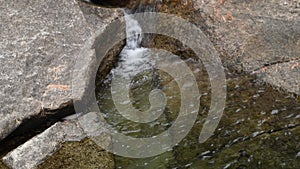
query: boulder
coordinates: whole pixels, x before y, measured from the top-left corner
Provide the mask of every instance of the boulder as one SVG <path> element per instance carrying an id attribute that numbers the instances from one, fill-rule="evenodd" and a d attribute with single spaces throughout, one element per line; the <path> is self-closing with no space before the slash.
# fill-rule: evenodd
<path id="1" fill-rule="evenodd" d="M 40 164 L 48 157 L 50 156 L 58 150 L 64 141 L 69 141 L 80 140 L 84 138 L 83 132 L 78 126 L 77 122 L 67 122 L 63 123 L 59 122 L 49 128 L 41 134 L 36 136 L 27 142 L 6 155 L 3 159 L 4 163 L 11 168 L 22 169 L 36 168 Z"/>
<path id="2" fill-rule="evenodd" d="M 195 7 L 202 12 L 202 16 L 205 18 L 205 22 L 208 26 L 214 37 L 214 44 L 221 54 L 224 65 L 230 69 L 257 74 L 262 80 L 285 90 L 299 95 L 300 68 L 299 63 L 300 57 L 300 11 L 299 4 L 295 1 L 290 0 L 286 1 L 279 1 L 275 0 L 261 1 L 225 0 L 214 0 L 212 1 L 207 0 L 203 1 L 196 1 Z"/>
<path id="3" fill-rule="evenodd" d="M 2 139 L 14 130 L 23 120 L 39 114 L 42 110 L 57 109 L 61 105 L 72 100 L 71 83 L 72 73 L 74 64 L 79 53 L 92 33 L 97 30 L 103 30 L 105 26 L 111 22 L 117 16 L 121 14 L 120 10 L 111 10 L 100 8 L 95 9 L 98 15 L 103 15 L 100 23 L 98 18 L 94 20 L 92 15 L 83 15 L 82 9 L 84 4 L 80 3 L 81 9 L 76 0 L 69 1 L 65 0 L 53 1 L 49 0 L 43 1 L 23 1 L 18 2 L 0 0 L 1 29 L 0 36 L 0 99 L 0 139 Z"/>
<path id="4" fill-rule="evenodd" d="M 0 92 L 0 139 L 4 138 L 21 124 L 24 120 L 43 113 L 43 112 L 62 108 L 61 106 L 72 101 L 72 93 L 71 89 L 72 79 L 72 74 L 76 60 L 80 52 L 90 38 L 94 38 L 93 33 L 103 31 L 105 27 L 122 14 L 121 9 L 110 9 L 101 7 L 91 6 L 84 3 L 73 0 L 69 1 L 65 0 L 36 2 L 27 1 L 17 2 L 1 1 L 0 7 L 1 9 L 0 14 L 2 22 L 0 36 L 1 36 L 0 45 L 0 74 L 0 86 L 2 89 Z M 11 168 L 35 168 L 47 158 L 60 149 L 64 141 L 79 141 L 86 137 L 77 121 L 67 119 L 69 122 L 58 122 L 42 133 L 31 139 L 5 156 L 2 160 Z M 110 50 L 107 59 L 115 59 L 117 55 L 114 50 Z M 118 46 L 122 47 L 122 43 Z"/>
<path id="5" fill-rule="evenodd" d="M 73 64 L 80 49 L 84 44 L 90 33 L 84 17 L 75 0 L 70 1 L 60 0 L 55 2 L 48 0 L 40 2 L 34 1 L 23 1 L 18 2 L 1 0 L 1 9 L 0 14 L 2 22 L 0 36 L 1 36 L 0 45 L 1 50 L 0 57 L 1 77 L 0 106 L 0 139 L 2 139 L 19 125 L 23 119 L 28 118 L 39 113 L 45 108 L 54 109 L 58 108 L 61 104 L 71 100 L 71 85 L 70 81 Z"/>

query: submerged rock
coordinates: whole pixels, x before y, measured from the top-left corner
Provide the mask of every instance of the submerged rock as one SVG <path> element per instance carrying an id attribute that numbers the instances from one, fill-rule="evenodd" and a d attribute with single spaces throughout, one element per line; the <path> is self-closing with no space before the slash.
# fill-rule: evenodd
<path id="1" fill-rule="evenodd" d="M 79 142 L 71 142 L 63 143 L 59 151 L 58 151 L 49 158 L 45 162 L 38 166 L 38 169 L 53 169 L 62 168 L 66 169 L 83 168 L 91 168 L 110 169 L 114 169 L 115 163 L 113 154 L 109 153 L 105 151 L 91 140 L 89 139 L 85 139 Z"/>

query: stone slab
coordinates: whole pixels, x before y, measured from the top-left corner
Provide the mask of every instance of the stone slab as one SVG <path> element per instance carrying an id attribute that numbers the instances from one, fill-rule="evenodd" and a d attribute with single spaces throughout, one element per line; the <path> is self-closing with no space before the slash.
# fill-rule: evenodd
<path id="1" fill-rule="evenodd" d="M 85 136 L 82 129 L 79 126 L 78 122 L 74 121 L 69 121 L 63 123 L 61 122 L 57 123 L 49 128 L 41 134 L 38 135 L 33 138 L 6 155 L 3 159 L 4 163 L 11 168 L 16 169 L 29 169 L 36 168 L 40 164 L 48 157 L 50 156 L 58 150 L 63 142 L 68 141 L 77 141 L 82 140 Z"/>
<path id="2" fill-rule="evenodd" d="M 300 74 L 299 67 L 292 70 L 284 68 L 287 62 L 293 62 L 300 59 L 300 9 L 297 1 L 289 0 L 284 1 L 276 0 L 248 1 L 238 0 L 206 0 L 202 1 L 196 1 L 195 7 L 202 12 L 203 17 L 206 18 L 206 23 L 210 29 L 215 40 L 214 43 L 221 54 L 224 66 L 240 71 L 244 71 L 262 76 L 262 73 L 279 81 L 285 81 L 286 77 L 270 72 L 263 72 L 262 70 L 269 66 L 276 65 L 284 69 L 284 74 Z M 267 80 L 271 78 L 261 78 L 266 82 L 290 92 L 299 94 L 299 85 L 300 76 L 289 76 L 289 83 L 281 83 L 274 80 Z"/>
<path id="3" fill-rule="evenodd" d="M 49 0 L 43 1 L 7 1 L 1 0 L 0 5 L 1 26 L 0 39 L 0 64 L 1 74 L 0 83 L 1 89 L 0 94 L 1 98 L 0 105 L 0 140 L 8 134 L 25 118 L 37 114 L 44 108 L 54 109 L 59 107 L 60 104 L 67 102 L 71 99 L 70 81 L 72 66 L 80 49 L 89 35 L 88 27 L 82 14 L 75 0 L 68 1 L 66 0 L 53 1 Z"/>
<path id="4" fill-rule="evenodd" d="M 63 0 L 53 1 L 49 0 L 43 1 L 10 1 L 0 0 L 0 15 L 1 19 L 0 30 L 0 96 L 0 140 L 2 139 L 15 129 L 24 119 L 39 113 L 44 109 L 57 109 L 60 105 L 69 101 L 72 99 L 71 82 L 73 67 L 77 57 L 80 51 L 88 39 L 94 31 L 103 29 L 108 24 L 118 15 L 120 14 L 120 10 L 112 10 L 100 8 L 95 9 L 99 15 L 103 15 L 101 22 L 91 14 L 83 13 L 82 10 L 83 4 L 75 0 Z M 89 10 L 85 7 L 83 11 Z"/>

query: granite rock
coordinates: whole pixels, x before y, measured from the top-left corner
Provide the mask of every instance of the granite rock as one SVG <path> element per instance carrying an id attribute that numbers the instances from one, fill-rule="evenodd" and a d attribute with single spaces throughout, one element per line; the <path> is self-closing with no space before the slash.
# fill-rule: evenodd
<path id="1" fill-rule="evenodd" d="M 61 122 L 57 123 L 49 128 L 41 134 L 36 136 L 17 148 L 6 155 L 3 159 L 4 163 L 11 168 L 18 169 L 27 169 L 36 168 L 40 164 L 48 157 L 50 156 L 58 150 L 63 142 L 68 141 L 82 140 L 85 136 L 82 129 L 79 126 L 78 122 L 74 121 L 69 121 L 63 123 Z"/>
<path id="2" fill-rule="evenodd" d="M 256 74 L 260 77 L 264 76 L 263 80 L 275 86 L 299 95 L 299 87 L 300 73 L 299 64 L 300 56 L 300 9 L 297 1 L 289 0 L 284 1 L 272 0 L 254 1 L 232 0 L 206 0 L 202 1 L 196 1 L 195 8 L 201 11 L 206 23 L 210 29 L 215 40 L 214 43 L 221 55 L 225 67 L 232 68 L 239 71 L 243 71 Z M 280 68 L 284 75 L 277 73 L 273 73 Z M 282 82 L 288 79 L 288 82 L 282 84 Z M 290 66 L 285 65 L 290 64 Z M 267 69 L 270 71 L 265 71 Z"/>
<path id="3" fill-rule="evenodd" d="M 0 30 L 0 89 L 0 139 L 2 139 L 10 133 L 25 119 L 38 114 L 45 109 L 57 109 L 63 104 L 72 101 L 71 82 L 73 67 L 77 57 L 87 40 L 96 29 L 101 30 L 116 17 L 121 11 L 104 9 L 99 12 L 106 11 L 106 15 L 101 18 L 101 22 L 97 23 L 98 20 L 92 20 L 85 14 L 82 11 L 76 0 L 63 0 L 53 1 L 49 0 L 43 1 L 8 1 L 0 0 L 0 15 L 1 19 Z"/>

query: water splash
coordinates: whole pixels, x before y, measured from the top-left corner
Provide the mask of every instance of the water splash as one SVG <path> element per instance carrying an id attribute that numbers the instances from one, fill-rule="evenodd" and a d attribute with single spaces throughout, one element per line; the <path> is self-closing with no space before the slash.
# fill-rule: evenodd
<path id="1" fill-rule="evenodd" d="M 149 57 L 148 49 L 146 48 L 141 47 L 141 43 L 143 38 L 142 33 L 142 29 L 137 20 L 133 19 L 135 18 L 131 14 L 132 11 L 126 10 L 124 10 L 125 19 L 126 23 L 126 45 L 123 49 L 120 54 L 120 61 L 117 67 L 114 69 L 112 71 L 113 76 L 117 75 L 121 75 L 123 77 L 128 78 L 132 78 L 138 74 L 139 73 L 152 69 L 153 65 L 150 60 Z"/>
<path id="2" fill-rule="evenodd" d="M 126 41 L 126 46 L 125 48 L 129 49 L 133 49 L 140 48 L 140 47 L 142 40 L 142 30 L 137 20 L 134 19 L 132 15 L 130 15 L 130 13 L 124 10 L 126 25 L 126 34 L 127 38 Z"/>

